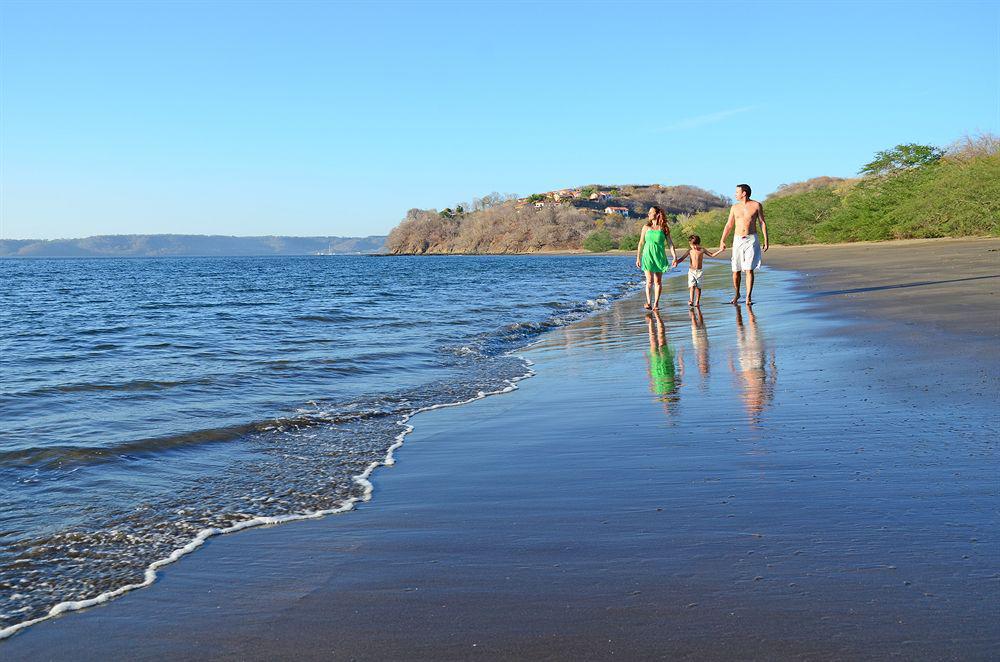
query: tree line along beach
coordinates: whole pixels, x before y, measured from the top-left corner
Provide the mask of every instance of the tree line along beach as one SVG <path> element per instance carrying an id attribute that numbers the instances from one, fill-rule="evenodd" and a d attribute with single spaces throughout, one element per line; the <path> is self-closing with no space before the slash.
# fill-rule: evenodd
<path id="1" fill-rule="evenodd" d="M 1000 157 L 997 137 L 989 133 L 963 138 L 944 148 L 909 144 L 883 150 L 861 169 L 861 177 L 852 179 L 823 176 L 781 187 L 764 200 L 772 232 L 771 243 L 789 245 L 945 237 L 1000 236 Z M 697 233 L 706 246 L 717 243 L 728 214 L 728 198 L 693 186 L 633 185 L 589 185 L 581 187 L 552 191 L 522 198 L 494 193 L 441 211 L 412 209 L 387 238 L 386 249 L 395 254 L 454 253 L 521 253 L 575 250 L 636 250 L 639 229 L 650 206 L 663 208 L 680 238 Z"/>

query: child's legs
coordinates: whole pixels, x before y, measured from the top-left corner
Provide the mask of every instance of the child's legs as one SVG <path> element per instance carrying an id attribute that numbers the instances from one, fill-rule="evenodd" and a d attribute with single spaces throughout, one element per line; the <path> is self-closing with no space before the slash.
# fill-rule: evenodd
<path id="1" fill-rule="evenodd" d="M 694 299 L 695 293 L 695 289 L 696 289 L 694 285 L 690 285 L 692 286 L 689 286 L 689 303 L 691 303 Z"/>
<path id="2" fill-rule="evenodd" d="M 696 306 L 699 306 L 702 292 L 702 288 L 698 286 L 694 286 L 692 295 Z"/>

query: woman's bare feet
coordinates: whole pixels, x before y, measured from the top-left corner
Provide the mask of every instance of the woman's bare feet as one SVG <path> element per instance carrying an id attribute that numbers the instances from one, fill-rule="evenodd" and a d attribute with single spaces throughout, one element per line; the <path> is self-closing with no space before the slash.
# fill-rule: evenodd
<path id="1" fill-rule="evenodd" d="M 694 302 L 691 300 L 688 301 L 688 306 L 690 307 L 694 307 Z"/>
<path id="2" fill-rule="evenodd" d="M 739 303 L 739 296 L 738 294 L 732 298 L 729 302 L 729 303 L 734 305 Z"/>
<path id="3" fill-rule="evenodd" d="M 648 302 L 644 304 L 643 303 L 643 308 L 647 310 L 651 310 L 651 306 Z"/>
<path id="4" fill-rule="evenodd" d="M 753 303 L 752 299 L 748 297 L 746 300 L 746 305 L 749 306 L 753 305 Z"/>

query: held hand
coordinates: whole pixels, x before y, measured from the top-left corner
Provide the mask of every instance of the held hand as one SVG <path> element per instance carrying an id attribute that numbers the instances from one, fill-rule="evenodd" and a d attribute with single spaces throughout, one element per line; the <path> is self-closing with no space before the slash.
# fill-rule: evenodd
<path id="1" fill-rule="evenodd" d="M 769 248 L 769 244 L 765 242 L 765 243 L 762 250 L 764 251 L 762 252 L 767 252 L 768 248 Z"/>

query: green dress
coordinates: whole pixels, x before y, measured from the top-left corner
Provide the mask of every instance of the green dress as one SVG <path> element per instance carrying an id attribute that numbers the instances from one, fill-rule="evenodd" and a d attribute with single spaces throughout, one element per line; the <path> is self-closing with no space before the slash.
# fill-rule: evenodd
<path id="1" fill-rule="evenodd" d="M 645 234 L 641 263 L 642 270 L 647 272 L 660 273 L 667 271 L 668 264 L 665 249 L 665 233 L 661 230 L 648 229 Z"/>

